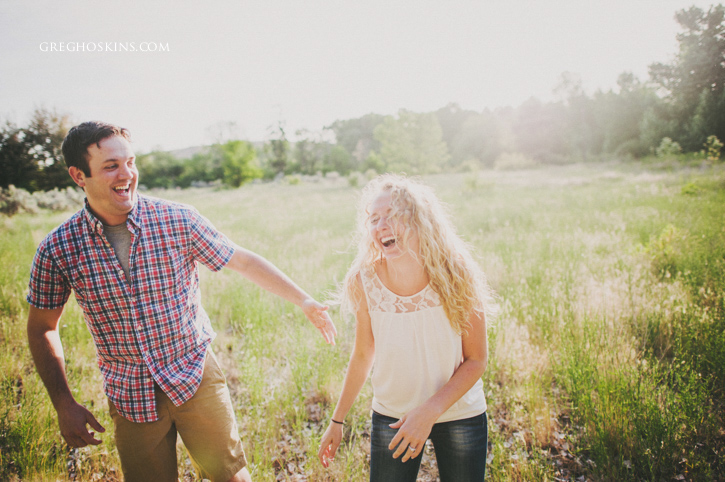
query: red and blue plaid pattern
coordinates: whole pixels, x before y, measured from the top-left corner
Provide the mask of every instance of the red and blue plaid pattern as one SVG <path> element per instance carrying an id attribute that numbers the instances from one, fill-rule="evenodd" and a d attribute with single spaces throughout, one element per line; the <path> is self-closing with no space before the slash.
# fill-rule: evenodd
<path id="1" fill-rule="evenodd" d="M 124 272 L 103 232 L 103 225 L 86 206 L 53 231 L 41 243 L 33 260 L 27 301 L 38 309 L 54 309 L 63 306 L 73 291 L 95 343 L 99 367 L 103 375 L 105 392 L 123 417 L 135 422 L 149 422 L 157 419 L 154 389 L 155 381 L 177 406 L 192 397 L 201 381 L 206 349 L 215 335 L 209 319 L 200 302 L 198 261 L 215 272 L 224 267 L 232 257 L 236 246 L 192 207 L 139 195 L 135 206 L 129 215 L 127 225 L 132 237 L 129 262 L 131 283 L 127 281 Z"/>

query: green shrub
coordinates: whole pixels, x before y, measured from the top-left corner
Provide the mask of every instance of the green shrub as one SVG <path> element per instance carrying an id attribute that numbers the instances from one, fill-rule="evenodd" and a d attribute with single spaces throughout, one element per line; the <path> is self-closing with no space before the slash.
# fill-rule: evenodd
<path id="1" fill-rule="evenodd" d="M 660 275 L 665 278 L 669 278 L 678 273 L 678 262 L 682 254 L 686 249 L 687 231 L 679 229 L 672 224 L 668 224 L 656 238 L 652 238 L 644 250 L 651 258 L 654 269 Z"/>
<path id="2" fill-rule="evenodd" d="M 699 194 L 702 190 L 697 184 L 693 182 L 690 182 L 686 184 L 681 188 L 681 193 L 684 195 L 695 195 Z"/>
<path id="3" fill-rule="evenodd" d="M 355 171 L 351 173 L 347 176 L 348 181 L 348 185 L 351 187 L 356 188 L 360 187 L 366 183 L 367 179 L 363 173 Z"/>
<path id="4" fill-rule="evenodd" d="M 660 145 L 655 149 L 655 153 L 658 158 L 663 158 L 670 157 L 678 155 L 682 153 L 682 149 L 679 143 L 675 141 L 668 137 L 664 137 L 661 141 Z"/>
<path id="5" fill-rule="evenodd" d="M 721 154 L 721 150 L 723 145 L 715 135 L 710 135 L 707 139 L 704 145 L 706 151 L 707 159 L 712 161 L 716 161 L 720 159 Z"/>
<path id="6" fill-rule="evenodd" d="M 284 179 L 287 184 L 292 185 L 298 185 L 302 183 L 301 179 L 299 175 L 289 175 L 284 177 Z"/>

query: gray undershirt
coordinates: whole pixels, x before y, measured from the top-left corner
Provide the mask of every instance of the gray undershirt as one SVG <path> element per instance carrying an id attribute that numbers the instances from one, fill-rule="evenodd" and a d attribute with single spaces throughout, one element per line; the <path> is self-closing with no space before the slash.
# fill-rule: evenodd
<path id="1" fill-rule="evenodd" d="M 127 280 L 130 284 L 129 254 L 131 243 L 131 234 L 124 222 L 122 224 L 114 226 L 103 225 L 104 231 L 104 235 L 111 245 L 119 262 L 123 269 Z"/>

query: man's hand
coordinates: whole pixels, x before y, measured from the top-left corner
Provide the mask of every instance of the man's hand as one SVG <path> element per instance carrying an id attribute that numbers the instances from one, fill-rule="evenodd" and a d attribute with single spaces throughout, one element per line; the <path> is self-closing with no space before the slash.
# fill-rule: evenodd
<path id="1" fill-rule="evenodd" d="M 301 308 L 308 319 L 321 333 L 327 343 L 334 345 L 335 343 L 334 339 L 337 334 L 335 326 L 327 312 L 329 306 L 322 305 L 313 299 L 312 298 L 308 298 L 302 303 Z"/>
<path id="2" fill-rule="evenodd" d="M 97 445 L 102 442 L 94 437 L 94 433 L 87 430 L 87 424 L 100 433 L 106 431 L 91 413 L 84 407 L 76 402 L 66 379 L 63 349 L 58 330 L 59 321 L 63 311 L 62 307 L 54 309 L 39 309 L 31 305 L 29 309 L 27 330 L 30 349 L 38 372 L 47 389 L 54 406 L 58 414 L 59 425 L 63 438 L 70 447 L 82 447 L 90 444 Z"/>
<path id="3" fill-rule="evenodd" d="M 73 400 L 68 406 L 58 410 L 58 417 L 61 434 L 66 442 L 71 447 L 83 447 L 89 445 L 99 445 L 102 441 L 94 437 L 95 434 L 87 429 L 86 425 L 90 425 L 92 429 L 102 433 L 105 432 L 105 428 L 99 423 L 91 412 Z"/>

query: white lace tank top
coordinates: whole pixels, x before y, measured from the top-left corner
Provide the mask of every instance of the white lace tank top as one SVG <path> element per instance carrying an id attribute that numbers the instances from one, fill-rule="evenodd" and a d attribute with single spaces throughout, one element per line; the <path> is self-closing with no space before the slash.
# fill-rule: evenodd
<path id="1" fill-rule="evenodd" d="M 399 296 L 385 287 L 376 274 L 361 272 L 361 278 L 368 305 L 375 345 L 375 359 L 372 378 L 373 396 L 372 408 L 377 412 L 390 417 L 399 418 L 411 410 L 421 405 L 447 383 L 462 362 L 462 339 L 451 327 L 437 293 L 429 286 L 411 296 Z M 436 422 L 443 422 L 468 418 L 484 413 L 487 407 L 482 382 L 480 378 L 469 391 L 449 408 Z"/>

